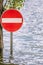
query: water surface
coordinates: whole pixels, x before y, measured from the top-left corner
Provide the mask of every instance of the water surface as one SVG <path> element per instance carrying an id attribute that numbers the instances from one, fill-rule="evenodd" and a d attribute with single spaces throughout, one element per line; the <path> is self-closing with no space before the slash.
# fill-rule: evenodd
<path id="1" fill-rule="evenodd" d="M 3 62 L 6 63 L 10 63 L 8 62 L 17 64 L 21 65 L 25 64 L 26 65 L 43 65 L 43 0 L 26 0 L 24 6 L 20 11 L 22 14 L 24 19 L 24 23 L 21 29 L 16 32 L 13 33 L 13 44 L 12 42 L 13 46 L 13 58 L 10 57 L 11 53 L 10 55 L 10 33 L 4 30 L 3 31 L 3 41 L 4 45 L 3 56 Z"/>

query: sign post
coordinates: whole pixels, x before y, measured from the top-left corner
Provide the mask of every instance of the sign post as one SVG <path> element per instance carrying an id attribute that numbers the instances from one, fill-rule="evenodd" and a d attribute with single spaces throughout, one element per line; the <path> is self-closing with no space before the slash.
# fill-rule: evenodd
<path id="1" fill-rule="evenodd" d="M 1 20 L 2 20 L 1 23 L 2 27 L 6 30 L 12 33 L 10 35 L 10 53 L 12 57 L 13 51 L 12 53 L 13 49 L 13 35 L 12 37 L 13 33 L 12 32 L 14 32 L 20 29 L 23 24 L 23 19 L 22 15 L 18 10 L 11 9 L 7 10 L 2 13 Z"/>
<path id="2" fill-rule="evenodd" d="M 13 33 L 11 31 L 10 36 L 10 54 L 12 58 L 13 55 Z"/>
<path id="3" fill-rule="evenodd" d="M 11 31 L 10 36 L 10 54 L 9 61 L 11 64 L 11 60 L 13 60 L 13 33 Z"/>

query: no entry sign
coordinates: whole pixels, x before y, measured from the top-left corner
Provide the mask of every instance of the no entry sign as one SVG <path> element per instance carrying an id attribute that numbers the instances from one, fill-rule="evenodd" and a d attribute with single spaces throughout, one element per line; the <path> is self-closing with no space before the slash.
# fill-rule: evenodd
<path id="1" fill-rule="evenodd" d="M 1 18 L 2 20 L 1 24 L 3 28 L 10 32 L 12 32 L 17 31 L 20 27 L 21 29 L 21 27 L 23 23 L 23 19 L 22 15 L 18 10 L 10 9 L 11 10 L 7 10 L 3 12 Z"/>

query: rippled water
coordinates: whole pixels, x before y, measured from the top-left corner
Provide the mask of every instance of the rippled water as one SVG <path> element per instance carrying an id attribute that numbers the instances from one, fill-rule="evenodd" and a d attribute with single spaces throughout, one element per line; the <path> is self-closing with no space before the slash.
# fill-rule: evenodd
<path id="1" fill-rule="evenodd" d="M 21 29 L 16 32 L 13 33 L 13 58 L 10 57 L 11 53 L 10 55 L 10 33 L 4 30 L 3 31 L 3 40 L 4 46 L 3 55 L 3 59 L 4 63 L 10 63 L 8 62 L 17 64 L 22 65 L 24 65 L 22 64 L 27 65 L 43 65 L 43 0 L 26 0 L 23 8 L 20 10 L 24 18 L 24 23 Z"/>

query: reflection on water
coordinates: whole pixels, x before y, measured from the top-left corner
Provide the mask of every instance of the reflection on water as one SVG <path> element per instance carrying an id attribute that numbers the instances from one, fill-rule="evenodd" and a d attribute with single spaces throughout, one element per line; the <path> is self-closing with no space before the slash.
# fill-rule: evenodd
<path id="1" fill-rule="evenodd" d="M 24 19 L 24 23 L 22 27 L 19 31 L 13 33 L 13 54 L 11 57 L 10 50 L 10 33 L 4 30 L 3 31 L 3 41 L 4 45 L 3 54 L 3 62 L 6 63 L 10 63 L 8 62 L 17 64 L 22 65 L 24 65 L 22 64 L 27 65 L 43 65 L 43 0 L 26 0 L 24 7 L 20 10 L 23 15 Z"/>

